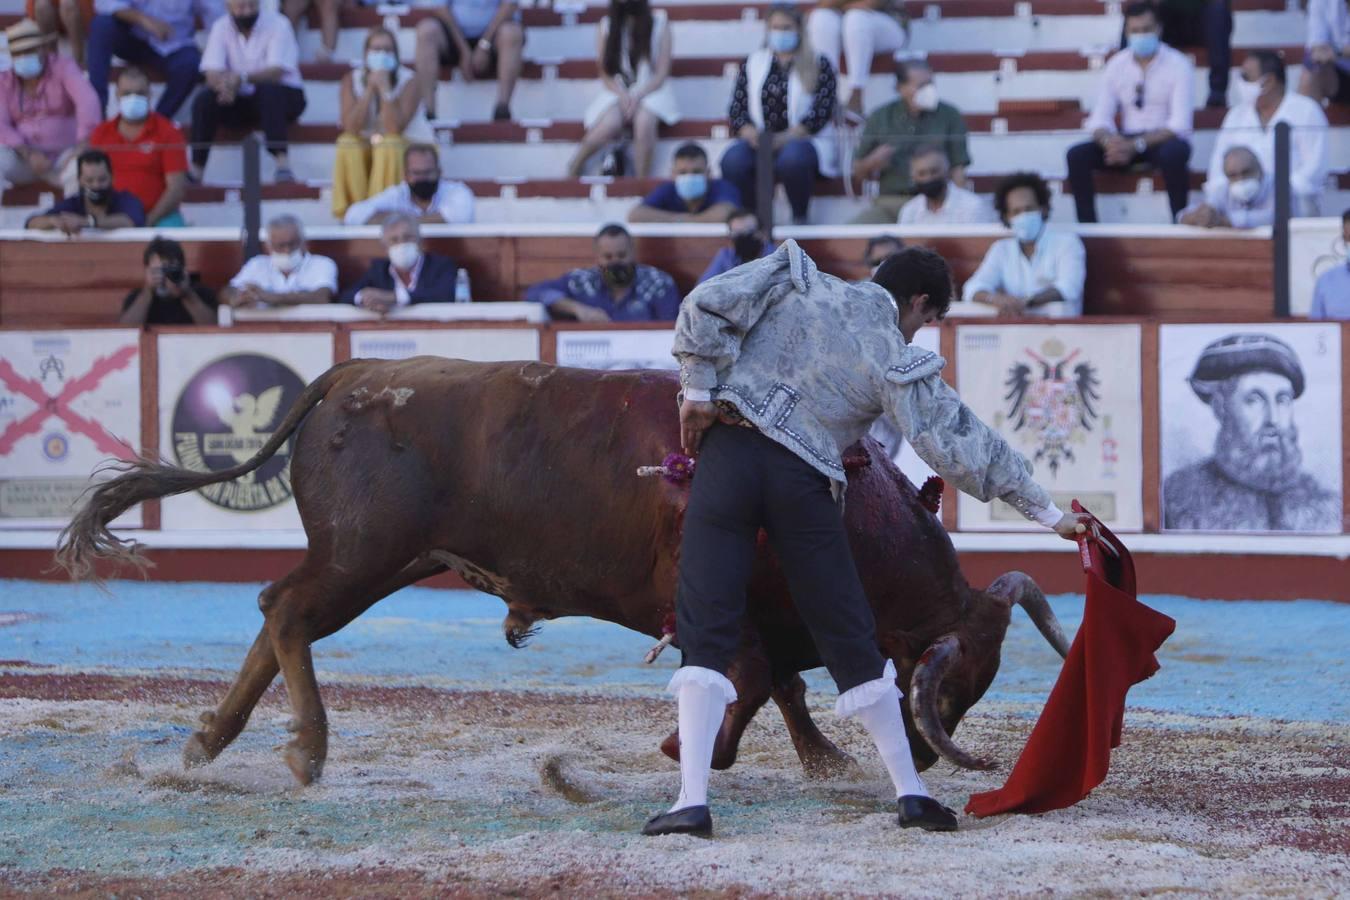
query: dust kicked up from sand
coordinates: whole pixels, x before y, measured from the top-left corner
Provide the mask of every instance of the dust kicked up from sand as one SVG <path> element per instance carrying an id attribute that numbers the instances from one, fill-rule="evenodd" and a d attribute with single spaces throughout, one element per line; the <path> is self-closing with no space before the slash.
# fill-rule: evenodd
<path id="1" fill-rule="evenodd" d="M 816 717 L 827 734 L 860 761 L 852 774 L 825 782 L 804 779 L 780 719 L 770 706 L 751 724 L 735 768 L 712 778 L 717 839 L 642 838 L 636 830 L 677 791 L 677 768 L 656 749 L 673 724 L 673 707 L 664 701 L 567 693 L 523 693 L 326 686 L 332 731 L 327 769 L 319 785 L 298 789 L 279 756 L 287 713 L 274 689 L 240 739 L 209 767 L 184 772 L 178 754 L 207 698 L 224 691 L 224 684 L 157 684 L 157 680 L 14 673 L 0 679 L 0 890 L 41 892 L 285 896 L 424 896 L 453 894 L 596 895 L 614 894 L 1004 896 L 1023 894 L 1094 896 L 1146 893 L 1328 897 L 1350 893 L 1350 736 L 1338 725 L 1132 712 L 1108 782 L 1076 808 L 1036 817 L 963 818 L 959 834 L 934 835 L 897 830 L 884 772 L 861 729 L 831 717 L 821 696 Z M 967 773 L 942 764 L 925 775 L 936 796 L 959 808 L 971 792 L 998 786 L 1032 725 L 1021 711 L 984 702 L 967 718 L 957 737 L 972 750 L 1001 759 L 1002 773 Z"/>

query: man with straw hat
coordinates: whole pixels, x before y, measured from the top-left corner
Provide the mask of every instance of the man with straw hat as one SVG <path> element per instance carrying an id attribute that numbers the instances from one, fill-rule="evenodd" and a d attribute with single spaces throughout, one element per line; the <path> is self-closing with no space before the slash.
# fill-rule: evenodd
<path id="1" fill-rule="evenodd" d="M 74 161 L 102 116 L 94 90 L 75 62 L 52 51 L 53 35 L 43 35 L 35 21 L 24 19 L 5 30 L 12 63 L 11 70 L 0 73 L 0 179 L 13 186 L 40 181 L 66 187 L 66 193 L 74 192 L 76 179 Z"/>

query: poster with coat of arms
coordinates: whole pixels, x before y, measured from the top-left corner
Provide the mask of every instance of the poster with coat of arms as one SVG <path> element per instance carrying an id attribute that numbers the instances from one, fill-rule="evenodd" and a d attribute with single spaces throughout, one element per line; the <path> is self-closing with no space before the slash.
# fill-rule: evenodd
<path id="1" fill-rule="evenodd" d="M 1076 498 L 1116 531 L 1142 531 L 1142 423 L 1140 329 L 1138 325 L 1084 325 L 982 325 L 957 328 L 957 387 L 965 403 L 1031 463 L 1035 479 L 1048 490 L 1058 506 L 1067 511 Z M 958 506 L 958 520 L 961 530 L 1045 530 L 997 498 L 987 504 L 962 493 Z"/>
<path id="2" fill-rule="evenodd" d="M 107 463 L 135 459 L 141 446 L 140 329 L 0 331 L 0 527 L 63 527 L 93 477 L 108 478 L 110 474 L 93 475 Z M 140 527 L 142 511 L 138 505 L 113 522 L 120 527 Z"/>
<path id="3" fill-rule="evenodd" d="M 197 471 L 221 472 L 249 460 L 270 439 L 306 386 L 333 365 L 333 335 L 326 333 L 275 333 L 222 332 L 197 334 L 163 334 L 158 337 L 160 454 L 175 465 Z M 237 478 L 164 499 L 161 506 L 163 530 L 297 530 L 302 527 L 289 482 L 293 437 L 256 469 Z"/>

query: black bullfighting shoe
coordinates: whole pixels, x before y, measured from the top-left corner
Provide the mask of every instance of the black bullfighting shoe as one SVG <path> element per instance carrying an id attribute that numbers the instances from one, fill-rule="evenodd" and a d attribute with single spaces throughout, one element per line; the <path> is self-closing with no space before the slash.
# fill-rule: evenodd
<path id="1" fill-rule="evenodd" d="M 901 828 L 917 827 L 929 831 L 951 832 L 958 830 L 958 821 L 955 813 L 932 798 L 918 795 L 906 795 L 898 799 L 898 823 Z"/>
<path id="2" fill-rule="evenodd" d="M 672 834 L 687 834 L 698 837 L 708 838 L 712 837 L 712 820 L 708 805 L 685 807 L 677 811 L 658 815 L 650 819 L 643 827 L 642 834 L 648 836 Z"/>

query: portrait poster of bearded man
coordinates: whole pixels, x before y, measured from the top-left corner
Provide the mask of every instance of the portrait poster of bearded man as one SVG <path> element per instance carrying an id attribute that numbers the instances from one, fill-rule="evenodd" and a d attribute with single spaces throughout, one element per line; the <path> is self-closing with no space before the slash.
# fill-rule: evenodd
<path id="1" fill-rule="evenodd" d="M 1160 339 L 1162 402 L 1163 523 L 1166 530 L 1205 531 L 1336 533 L 1342 530 L 1340 351 L 1339 330 L 1334 326 L 1290 324 L 1237 330 L 1242 326 L 1164 326 Z"/>

